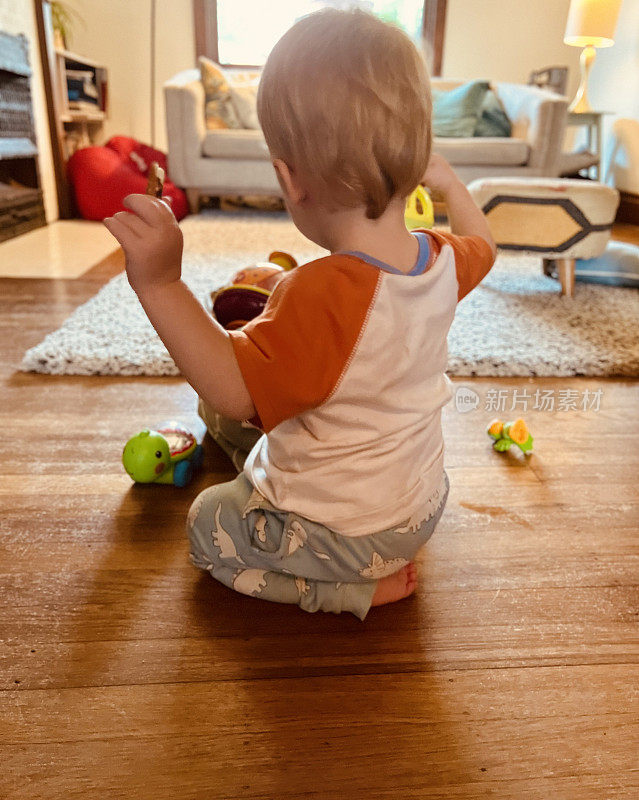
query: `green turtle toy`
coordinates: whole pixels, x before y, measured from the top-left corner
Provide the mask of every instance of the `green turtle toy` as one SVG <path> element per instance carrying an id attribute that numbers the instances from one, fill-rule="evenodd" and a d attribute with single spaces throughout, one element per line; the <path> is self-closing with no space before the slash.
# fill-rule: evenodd
<path id="1" fill-rule="evenodd" d="M 525 422 L 521 417 L 512 422 L 503 423 L 500 419 L 494 419 L 489 425 L 487 429 L 487 433 L 494 441 L 493 448 L 499 452 L 505 452 L 513 445 L 518 446 L 526 456 L 531 453 L 533 448 L 533 438 Z"/>
<path id="2" fill-rule="evenodd" d="M 125 470 L 134 481 L 140 483 L 152 483 L 171 484 L 181 487 L 186 486 L 192 478 L 194 471 L 201 466 L 203 458 L 203 447 L 198 444 L 195 436 L 186 426 L 176 422 L 169 422 L 155 430 L 145 429 L 128 440 L 123 451 L 122 460 Z"/>

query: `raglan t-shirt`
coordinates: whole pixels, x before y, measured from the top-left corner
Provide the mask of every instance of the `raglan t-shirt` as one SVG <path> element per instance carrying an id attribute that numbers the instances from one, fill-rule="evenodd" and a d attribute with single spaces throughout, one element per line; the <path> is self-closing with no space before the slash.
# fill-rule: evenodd
<path id="1" fill-rule="evenodd" d="M 358 536 L 407 525 L 414 528 L 434 511 L 434 503 L 441 495 L 444 477 L 441 410 L 451 397 L 450 382 L 446 376 L 447 336 L 457 304 L 488 273 L 493 261 L 491 249 L 483 239 L 433 231 L 416 231 L 420 251 L 414 268 L 407 274 L 362 253 L 336 253 L 296 268 L 277 285 L 262 314 L 231 335 L 235 355 L 257 413 L 252 422 L 265 432 L 248 455 L 243 472 L 256 489 L 276 508 L 301 515 L 345 536 Z"/>

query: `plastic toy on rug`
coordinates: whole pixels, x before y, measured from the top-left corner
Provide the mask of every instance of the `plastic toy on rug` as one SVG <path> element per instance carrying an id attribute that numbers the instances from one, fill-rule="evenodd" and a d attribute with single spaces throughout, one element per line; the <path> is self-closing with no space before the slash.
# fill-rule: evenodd
<path id="1" fill-rule="evenodd" d="M 521 417 L 514 421 L 505 423 L 498 419 L 494 419 L 489 425 L 487 429 L 487 433 L 494 441 L 493 448 L 499 452 L 505 452 L 513 445 L 517 446 L 526 454 L 531 454 L 533 447 L 533 438 L 525 422 Z"/>
<path id="2" fill-rule="evenodd" d="M 151 483 L 172 484 L 179 487 L 184 487 L 190 482 L 194 472 L 201 466 L 203 459 L 203 449 L 190 429 L 178 422 L 173 421 L 161 424 L 156 430 L 144 429 L 127 441 L 123 451 L 122 460 L 125 470 L 136 483 Z"/>
<path id="3" fill-rule="evenodd" d="M 417 228 L 431 228 L 434 224 L 434 207 L 430 196 L 427 190 L 422 185 L 418 185 L 407 199 L 405 211 L 405 224 L 410 231 Z"/>
<path id="4" fill-rule="evenodd" d="M 286 272 L 297 266 L 297 261 L 288 253 L 281 251 L 274 251 L 269 255 L 268 262 L 260 262 L 242 269 L 235 274 L 229 284 L 211 292 L 209 310 L 221 325 L 228 330 L 235 330 L 240 328 L 263 311 L 267 301 L 276 285 Z"/>

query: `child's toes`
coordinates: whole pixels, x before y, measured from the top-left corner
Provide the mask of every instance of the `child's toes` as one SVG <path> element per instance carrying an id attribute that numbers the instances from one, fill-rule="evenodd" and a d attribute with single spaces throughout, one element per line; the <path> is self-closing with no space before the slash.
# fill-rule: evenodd
<path id="1" fill-rule="evenodd" d="M 412 562 L 407 565 L 406 570 L 406 591 L 407 595 L 411 594 L 415 589 L 417 585 L 417 571 L 415 566 Z"/>

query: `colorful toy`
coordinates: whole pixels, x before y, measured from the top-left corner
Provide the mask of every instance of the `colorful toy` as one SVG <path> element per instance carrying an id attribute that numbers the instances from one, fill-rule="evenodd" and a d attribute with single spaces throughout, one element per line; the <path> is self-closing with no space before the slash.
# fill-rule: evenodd
<path id="1" fill-rule="evenodd" d="M 521 417 L 511 422 L 505 423 L 498 419 L 494 419 L 489 425 L 487 429 L 487 433 L 494 441 L 493 448 L 499 452 L 505 452 L 514 444 L 520 448 L 524 454 L 531 454 L 533 446 L 533 438 L 525 422 Z"/>
<path id="2" fill-rule="evenodd" d="M 216 290 L 211 293 L 209 311 L 226 330 L 238 329 L 262 312 L 276 285 L 287 272 L 297 266 L 297 262 L 290 254 L 280 251 L 274 251 L 269 256 L 268 262 L 260 262 L 240 270 L 233 276 L 231 283 Z"/>
<path id="3" fill-rule="evenodd" d="M 404 218 L 406 226 L 410 230 L 417 228 L 431 228 L 434 224 L 434 209 L 432 201 L 426 189 L 422 185 L 418 185 L 407 199 Z"/>
<path id="4" fill-rule="evenodd" d="M 173 484 L 179 487 L 185 487 L 192 478 L 194 471 L 201 466 L 203 458 L 203 449 L 197 442 L 195 435 L 185 426 L 177 422 L 167 422 L 155 430 L 145 429 L 128 440 L 123 451 L 122 460 L 125 470 L 136 483 L 152 483 Z"/>

